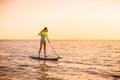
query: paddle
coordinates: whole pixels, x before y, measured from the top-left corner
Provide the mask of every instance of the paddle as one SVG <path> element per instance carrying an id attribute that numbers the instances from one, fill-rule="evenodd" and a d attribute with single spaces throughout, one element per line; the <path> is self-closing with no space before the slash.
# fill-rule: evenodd
<path id="1" fill-rule="evenodd" d="M 49 42 L 53 50 L 59 59 L 61 59 L 61 57 L 59 57 L 59 56 L 52 45 L 50 41 Z"/>

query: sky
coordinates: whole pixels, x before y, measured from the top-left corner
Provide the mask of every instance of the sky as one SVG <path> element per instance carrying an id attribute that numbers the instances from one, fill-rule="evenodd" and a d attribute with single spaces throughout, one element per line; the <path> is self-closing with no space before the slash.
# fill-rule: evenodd
<path id="1" fill-rule="evenodd" d="M 39 39 L 41 38 L 37 35 L 44 27 L 48 27 L 48 33 L 49 39 L 60 40 L 120 40 L 120 0 L 0 0 L 0 39 Z"/>

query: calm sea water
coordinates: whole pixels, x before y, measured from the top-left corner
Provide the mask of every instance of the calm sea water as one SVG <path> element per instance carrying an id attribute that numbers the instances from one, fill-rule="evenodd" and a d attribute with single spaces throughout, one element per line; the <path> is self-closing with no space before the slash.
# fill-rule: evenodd
<path id="1" fill-rule="evenodd" d="M 94 41 L 96 40 L 90 41 L 91 40 L 85 41 L 51 41 L 52 44 L 59 56 L 63 58 L 58 60 L 60 61 L 54 61 L 34 60 L 28 57 L 31 55 L 37 55 L 39 47 L 39 41 L 35 40 L 0 40 L 0 80 L 120 80 L 120 41 Z M 50 45 L 51 44 L 47 43 L 47 54 L 48 56 L 57 57 Z M 42 50 L 41 56 L 43 55 L 43 51 Z"/>

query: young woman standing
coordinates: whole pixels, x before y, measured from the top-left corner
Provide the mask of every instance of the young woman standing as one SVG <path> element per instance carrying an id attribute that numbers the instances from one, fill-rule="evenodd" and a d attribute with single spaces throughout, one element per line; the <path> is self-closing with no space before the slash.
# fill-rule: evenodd
<path id="1" fill-rule="evenodd" d="M 40 35 L 41 39 L 40 40 L 40 46 L 38 54 L 38 57 L 40 57 L 41 49 L 42 51 L 42 45 L 44 49 L 44 57 L 46 57 L 46 38 L 48 42 L 50 42 L 48 38 L 48 30 L 46 26 L 38 35 Z"/>

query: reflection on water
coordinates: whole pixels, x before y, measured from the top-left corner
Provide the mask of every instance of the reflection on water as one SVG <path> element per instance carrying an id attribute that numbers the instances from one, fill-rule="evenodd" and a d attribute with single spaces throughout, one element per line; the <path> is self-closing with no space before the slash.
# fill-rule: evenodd
<path id="1" fill-rule="evenodd" d="M 46 80 L 47 78 L 48 73 L 47 75 L 48 68 L 46 64 L 46 60 L 42 60 L 44 61 L 38 61 L 39 63 L 39 67 L 37 71 L 38 73 L 38 75 L 40 75 L 42 80 Z"/>
<path id="2" fill-rule="evenodd" d="M 60 56 L 60 57 L 64 57 L 58 61 L 53 61 L 35 60 L 28 57 L 31 55 L 37 55 L 37 54 L 39 47 L 39 41 L 21 40 L 23 41 L 17 40 L 7 40 L 1 40 L 0 43 L 0 80 L 120 80 L 120 41 L 51 41 L 54 47 Z M 54 53 L 54 52 L 50 46 L 51 45 L 47 45 L 47 55 L 50 56 L 55 56 Z M 43 55 L 43 52 L 40 54 Z"/>
<path id="3" fill-rule="evenodd" d="M 38 65 L 40 66 L 37 67 L 37 71 L 39 78 L 36 79 L 41 80 L 63 80 L 63 78 L 55 77 L 53 75 L 51 76 L 52 75 L 48 72 L 54 67 L 49 65 L 51 64 L 47 65 L 47 61 L 45 60 L 40 60 L 39 62 L 38 60 Z M 56 65 L 56 62 L 52 62 L 53 65 L 55 63 Z M 49 62 L 49 61 L 48 60 L 48 62 Z"/>

